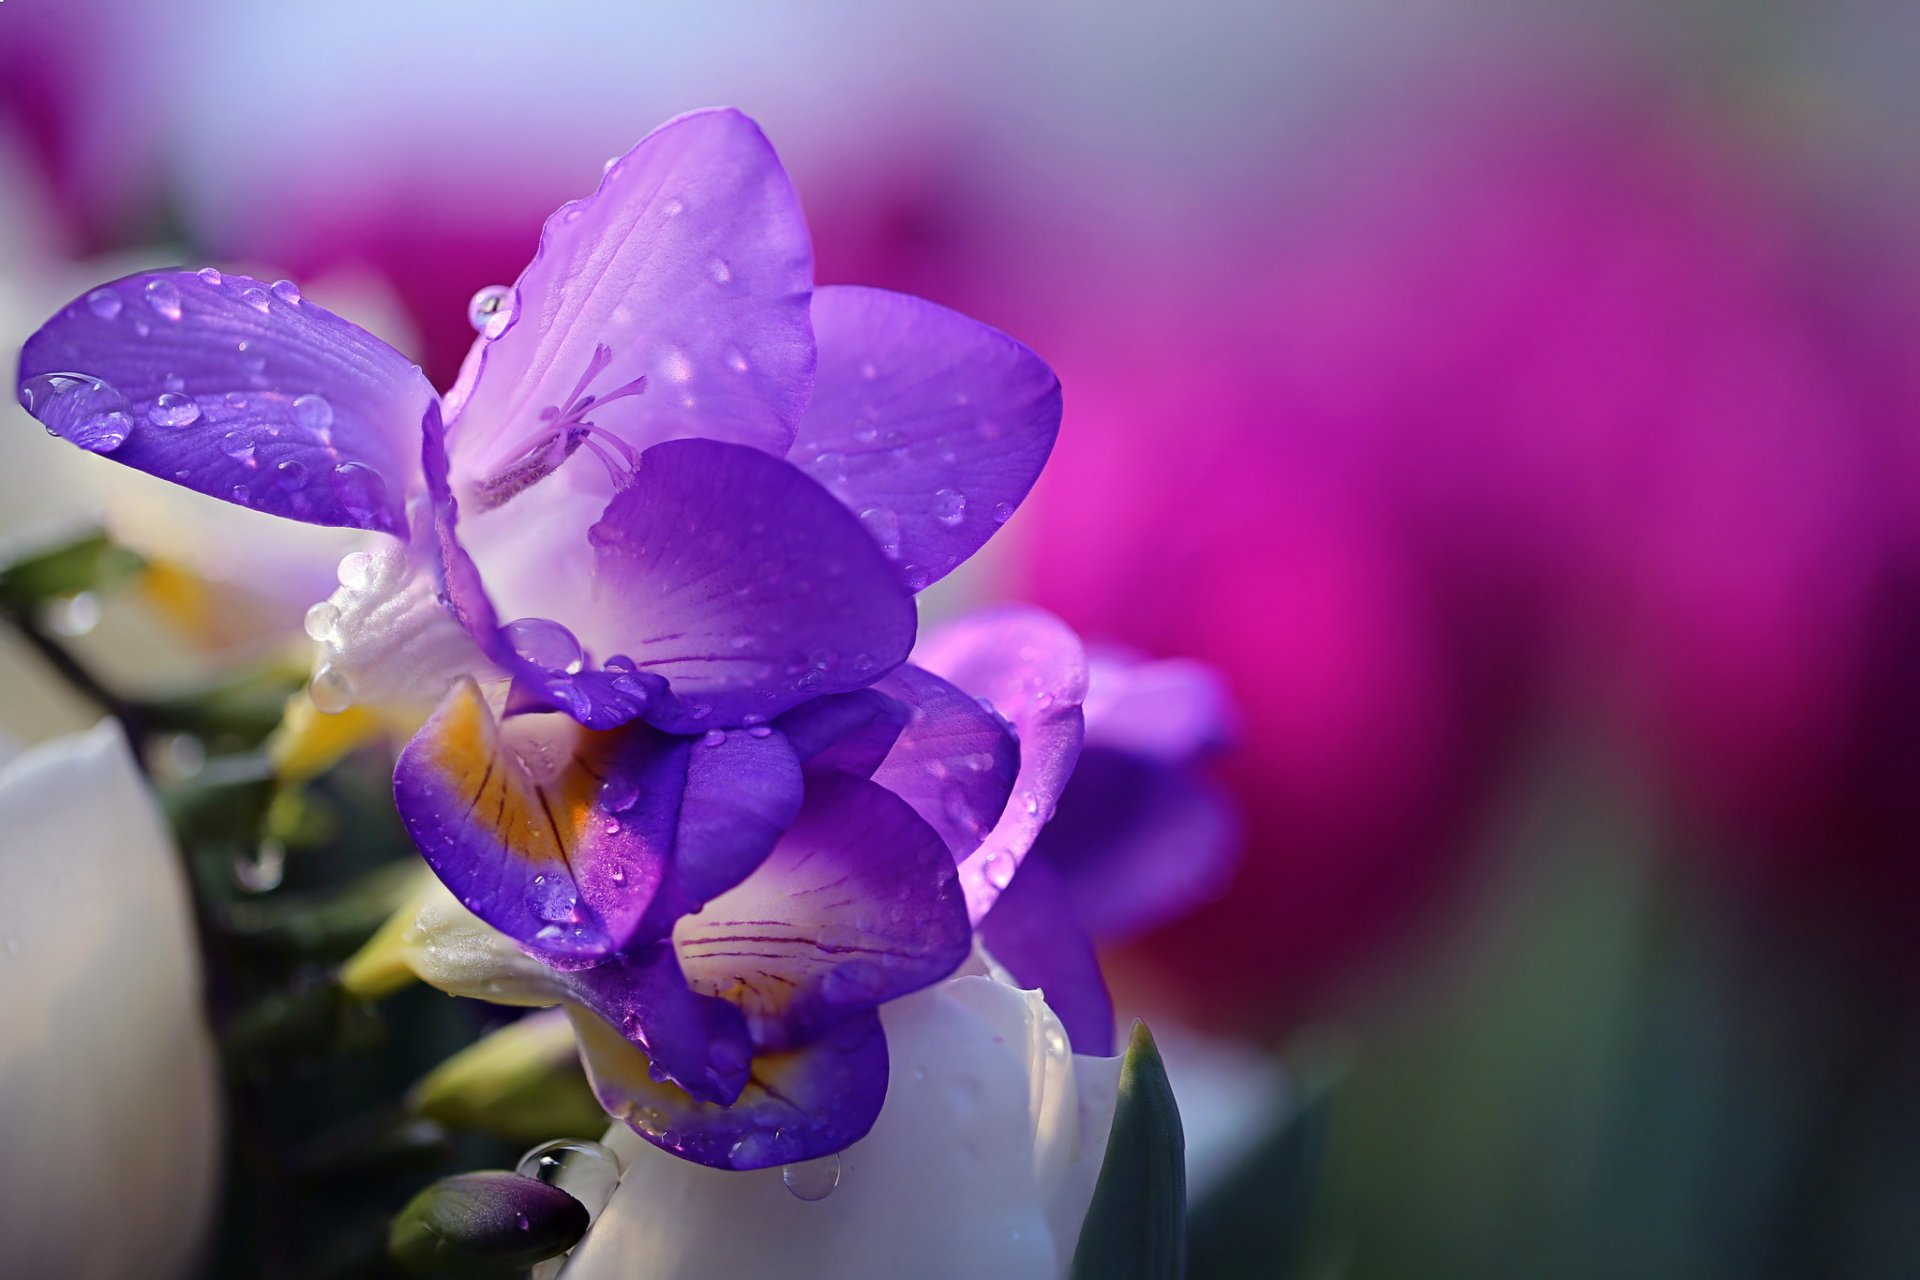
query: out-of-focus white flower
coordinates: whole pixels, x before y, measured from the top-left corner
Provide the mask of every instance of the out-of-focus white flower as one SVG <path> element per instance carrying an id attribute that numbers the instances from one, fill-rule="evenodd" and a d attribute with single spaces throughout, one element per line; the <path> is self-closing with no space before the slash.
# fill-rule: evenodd
<path id="1" fill-rule="evenodd" d="M 1071 1055 L 1062 1026 L 1037 992 L 1021 990 L 978 969 L 882 1006 L 893 1069 L 885 1104 L 870 1134 L 837 1156 L 799 1166 L 742 1173 L 706 1168 L 661 1152 L 618 1123 L 605 1139 L 625 1170 L 611 1199 L 562 1271 L 563 1280 L 666 1280 L 719 1275 L 866 1278 L 1049 1280 L 1066 1274 L 1102 1161 L 1116 1103 L 1120 1059 Z"/>
<path id="2" fill-rule="evenodd" d="M 0 771 L 0 1109 L 0 1152 L 8 1170 L 0 1186 L 0 1275 L 81 1280 L 143 1276 L 160 1280 L 187 1272 L 215 1204 L 221 1126 L 216 1061 L 200 1006 L 200 964 L 177 854 L 118 728 L 110 722 L 25 752 Z"/>

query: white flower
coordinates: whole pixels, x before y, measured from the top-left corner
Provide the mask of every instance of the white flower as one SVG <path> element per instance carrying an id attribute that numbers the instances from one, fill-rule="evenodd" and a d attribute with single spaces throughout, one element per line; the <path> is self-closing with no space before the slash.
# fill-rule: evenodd
<path id="1" fill-rule="evenodd" d="M 882 1006 L 892 1068 L 886 1102 L 871 1133 L 836 1157 L 790 1170 L 797 1189 L 820 1199 L 800 1199 L 779 1168 L 747 1173 L 715 1170 L 669 1156 L 617 1123 L 605 1140 L 625 1169 L 613 1196 L 562 1271 L 563 1280 L 678 1280 L 688 1277 L 776 1275 L 850 1280 L 1053 1279 L 1066 1274 L 1102 1160 L 1115 1106 L 1120 1060 L 1071 1055 L 1060 1023 L 1038 995 L 976 970 Z"/>
<path id="2" fill-rule="evenodd" d="M 110 723 L 30 750 L 0 770 L 0 1060 L 0 1146 L 8 1171 L 0 1201 L 0 1275 L 76 1280 L 141 1276 L 161 1279 L 186 1273 L 215 1204 L 221 1133 L 216 1061 L 200 1006 L 200 963 L 177 853 L 117 726 Z"/>

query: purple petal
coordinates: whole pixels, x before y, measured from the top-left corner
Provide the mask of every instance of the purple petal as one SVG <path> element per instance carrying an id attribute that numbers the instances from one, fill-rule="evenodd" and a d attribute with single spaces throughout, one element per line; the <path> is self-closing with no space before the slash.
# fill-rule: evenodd
<path id="1" fill-rule="evenodd" d="M 820 359 L 812 395 L 791 456 L 861 516 L 916 591 L 937 580 L 973 554 L 1009 519 L 1034 484 L 1053 446 L 1061 415 L 1061 388 L 1051 369 L 1028 348 L 996 330 L 922 299 L 877 289 L 840 286 L 816 290 L 812 315 Z"/>
<path id="2" fill-rule="evenodd" d="M 1005 721 L 974 698 L 941 678 L 911 664 L 896 669 L 874 687 L 911 708 L 911 718 L 883 763 L 872 778 L 908 802 L 941 835 L 957 863 L 973 853 L 1003 814 L 1018 770 L 1020 749 Z"/>
<path id="3" fill-rule="evenodd" d="M 210 270 L 145 273 L 110 283 L 71 303 L 26 341 L 19 368 L 21 402 L 55 434 L 139 470 L 230 502 L 315 524 L 405 533 L 405 497 L 419 487 L 420 422 L 437 398 L 417 367 L 379 339 L 306 300 L 290 284 L 268 285 Z"/>
<path id="4" fill-rule="evenodd" d="M 1145 660 L 1125 652 L 1099 651 L 1090 652 L 1089 689 L 1084 707 L 1089 747 L 1096 744 L 1179 764 L 1224 747 L 1232 736 L 1237 716 L 1222 673 L 1204 663 L 1190 659 Z"/>
<path id="5" fill-rule="evenodd" d="M 1049 819 L 1074 768 L 1085 735 L 1081 706 L 1087 691 L 1087 661 L 1078 637 L 1052 614 L 1025 606 L 1001 606 L 976 611 L 930 637 L 916 654 L 919 664 L 969 693 L 986 699 L 1014 726 L 1021 747 L 1013 797 L 980 848 L 959 865 L 972 920 L 983 920 Z"/>
<path id="6" fill-rule="evenodd" d="M 1023 988 L 1039 990 L 1066 1030 L 1074 1053 L 1108 1058 L 1114 1053 L 1114 1008 L 1086 927 L 1076 914 L 1067 885 L 1046 862 L 1036 857 L 1028 859 L 981 925 L 981 939 L 990 954 Z"/>
<path id="7" fill-rule="evenodd" d="M 905 705 L 873 688 L 813 698 L 783 715 L 777 725 L 787 735 L 802 763 L 812 768 L 831 768 L 862 777 L 870 777 L 894 746 L 911 713 Z"/>
<path id="8" fill-rule="evenodd" d="M 661 728 L 680 733 L 771 718 L 813 696 L 862 688 L 906 657 L 917 622 L 913 600 L 852 515 L 788 463 L 747 447 L 687 439 L 656 446 L 643 456 L 632 485 L 616 496 L 592 534 L 596 549 L 592 639 L 668 682 L 669 692 L 649 705 L 646 718 Z"/>
<path id="9" fill-rule="evenodd" d="M 436 874 L 479 917 L 560 968 L 580 968 L 636 940 L 665 937 L 677 915 L 736 883 L 759 864 L 799 807 L 800 770 L 782 736 L 735 734 L 712 748 L 636 725 L 607 733 L 518 719 L 497 724 L 476 684 L 464 680 L 402 752 L 395 771 L 395 802 L 411 836 Z M 549 761 L 540 778 L 530 772 L 525 759 Z"/>
<path id="10" fill-rule="evenodd" d="M 625 951 L 592 968 L 566 974 L 562 980 L 585 1011 L 571 1010 L 576 1028 L 584 1034 L 597 1029 L 624 1042 L 614 1061 L 631 1061 L 633 1053 L 643 1053 L 647 1084 L 681 1095 L 724 1106 L 736 1100 L 749 1082 L 749 1065 L 754 1050 L 740 1011 L 730 1002 L 689 989 L 669 944 L 661 942 Z M 582 1043 L 591 1067 L 595 1047 Z"/>
<path id="11" fill-rule="evenodd" d="M 731 1106 L 698 1101 L 671 1084 L 653 1080 L 646 1057 L 592 1014 L 576 1014 L 575 1023 L 590 1081 L 601 1104 L 652 1143 L 687 1160 L 721 1169 L 750 1170 L 799 1162 L 841 1151 L 869 1133 L 887 1093 L 888 1065 L 886 1039 L 876 1012 L 855 1012 L 829 1029 L 821 1039 L 797 1049 L 754 1057 L 748 1082 Z"/>
<path id="12" fill-rule="evenodd" d="M 479 339 L 480 358 L 470 393 L 459 407 L 451 438 L 456 489 L 484 486 L 523 459 L 548 410 L 563 418 L 579 396 L 593 396 L 590 421 L 636 454 L 661 441 L 685 437 L 720 438 L 784 455 L 811 387 L 815 353 L 808 307 L 813 278 L 810 240 L 796 194 L 770 144 L 752 121 L 734 110 L 685 114 L 657 128 L 609 168 L 593 195 L 565 205 L 546 221 L 537 255 L 516 284 L 498 336 Z M 579 457 L 556 474 L 589 495 L 589 519 L 612 492 L 589 458 Z"/>
<path id="13" fill-rule="evenodd" d="M 1241 832 L 1234 805 L 1222 791 L 1190 767 L 1087 744 L 1052 822 L 1041 832 L 1028 866 L 1044 864 L 1060 877 L 1077 915 L 1092 935 L 1105 941 L 1121 940 L 1175 918 L 1221 895 L 1241 852 Z"/>
<path id="14" fill-rule="evenodd" d="M 801 815 L 762 866 L 748 879 L 675 927 L 674 940 L 687 981 L 696 991 L 724 996 L 740 1005 L 757 1045 L 773 1050 L 804 1042 L 838 1019 L 933 983 L 953 971 L 968 954 L 971 935 L 952 859 L 938 837 L 904 802 L 873 782 L 829 771 L 811 776 Z"/>

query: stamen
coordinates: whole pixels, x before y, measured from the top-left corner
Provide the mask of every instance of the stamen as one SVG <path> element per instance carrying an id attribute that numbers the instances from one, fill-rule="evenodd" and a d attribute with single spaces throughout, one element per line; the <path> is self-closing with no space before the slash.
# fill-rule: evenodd
<path id="1" fill-rule="evenodd" d="M 511 463 L 478 486 L 482 510 L 496 508 L 554 472 L 584 444 L 599 458 L 617 490 L 629 483 L 639 460 L 639 452 L 617 434 L 586 420 L 586 414 L 616 400 L 637 396 L 645 390 L 647 379 L 643 374 L 601 395 L 590 394 L 587 387 L 612 364 L 613 350 L 605 344 L 596 344 L 581 376 L 563 405 L 544 407 L 538 415 L 544 426 L 522 440 Z"/>

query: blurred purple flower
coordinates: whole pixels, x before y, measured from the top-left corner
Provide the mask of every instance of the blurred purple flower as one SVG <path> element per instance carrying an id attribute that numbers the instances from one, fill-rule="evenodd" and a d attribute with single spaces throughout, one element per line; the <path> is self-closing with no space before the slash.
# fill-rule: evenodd
<path id="1" fill-rule="evenodd" d="M 1232 801 L 1202 770 L 1203 762 L 1225 745 L 1234 722 L 1229 698 L 1216 672 L 1189 660 L 1150 661 L 1119 651 L 1098 655 L 1090 665 L 1083 748 L 1052 820 L 1040 835 L 1019 875 L 983 922 L 981 936 L 988 950 L 1022 986 L 1043 989 L 1079 1053 L 1112 1054 L 1115 1015 L 1092 944 L 1122 942 L 1220 896 L 1240 853 L 1240 824 Z"/>

